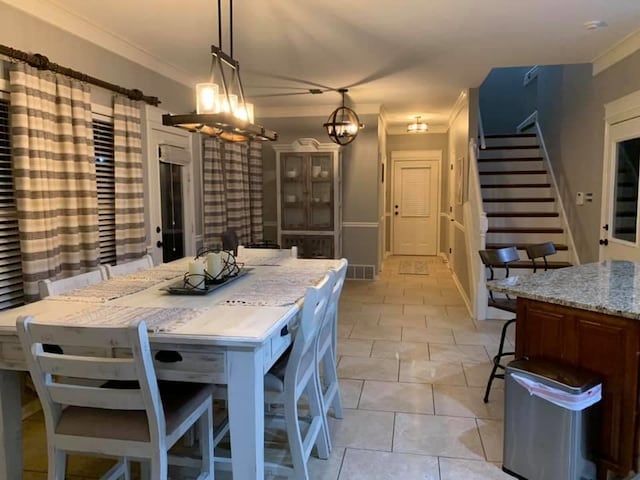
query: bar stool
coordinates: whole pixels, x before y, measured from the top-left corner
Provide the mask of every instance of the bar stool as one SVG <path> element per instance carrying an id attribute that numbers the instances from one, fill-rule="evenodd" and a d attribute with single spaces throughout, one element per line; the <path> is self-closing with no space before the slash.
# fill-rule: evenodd
<path id="1" fill-rule="evenodd" d="M 489 268 L 490 276 L 488 280 L 495 280 L 495 269 L 504 269 L 504 278 L 509 277 L 509 265 L 519 260 L 519 254 L 515 246 L 511 246 L 493 250 L 480 250 L 479 254 L 485 267 Z M 504 346 L 506 335 L 509 325 L 513 324 L 516 319 L 512 318 L 505 323 L 502 329 L 498 352 L 493 358 L 493 365 L 486 388 L 484 398 L 484 403 L 488 403 L 491 387 L 494 379 L 499 378 L 504 379 L 504 373 L 498 373 L 498 368 L 504 372 L 506 366 L 500 363 L 502 357 L 513 355 L 516 352 L 510 351 L 504 352 Z M 493 292 L 489 290 L 488 306 L 515 314 L 516 312 L 516 300 L 511 298 L 507 294 L 506 298 L 495 298 Z"/>
<path id="2" fill-rule="evenodd" d="M 548 263 L 546 257 L 552 255 L 556 253 L 556 249 L 554 243 L 549 241 L 544 243 L 529 245 L 526 246 L 526 250 L 528 258 L 532 261 L 533 269 L 533 273 L 535 273 L 537 269 L 536 259 L 542 258 L 544 265 L 544 271 L 548 271 Z"/>

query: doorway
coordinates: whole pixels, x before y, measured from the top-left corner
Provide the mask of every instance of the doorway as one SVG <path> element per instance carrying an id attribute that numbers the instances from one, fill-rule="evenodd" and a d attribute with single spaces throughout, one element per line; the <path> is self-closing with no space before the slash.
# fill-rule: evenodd
<path id="1" fill-rule="evenodd" d="M 640 261 L 640 243 L 639 210 L 638 198 L 640 177 L 640 118 L 635 118 L 608 126 L 608 139 L 605 155 L 605 184 L 603 190 L 602 226 L 603 230 L 600 240 L 600 259 L 612 259 Z"/>
<path id="2" fill-rule="evenodd" d="M 145 207 L 148 223 L 147 227 L 148 251 L 152 256 L 155 264 L 171 261 L 178 258 L 195 255 L 195 206 L 193 174 L 194 166 L 191 139 L 191 134 L 173 127 L 165 127 L 149 120 L 147 131 L 147 145 L 148 153 L 145 176 L 147 193 Z M 155 113 L 157 109 L 149 106 L 147 110 Z"/>
<path id="3" fill-rule="evenodd" d="M 396 255 L 436 255 L 438 251 L 438 233 L 440 193 L 440 173 L 441 151 L 407 151 L 405 152 L 392 152 L 392 166 L 393 170 L 392 187 L 392 227 L 391 232 L 392 252 Z"/>

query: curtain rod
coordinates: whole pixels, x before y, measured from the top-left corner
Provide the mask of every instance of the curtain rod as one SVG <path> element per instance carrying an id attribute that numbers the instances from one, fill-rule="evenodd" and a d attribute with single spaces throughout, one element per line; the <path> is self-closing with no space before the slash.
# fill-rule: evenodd
<path id="1" fill-rule="evenodd" d="M 57 64 L 50 61 L 46 56 L 39 54 L 32 54 L 18 50 L 12 48 L 4 45 L 0 45 L 0 54 L 22 61 L 40 70 L 49 70 L 53 72 L 62 74 L 75 79 L 101 87 L 126 96 L 131 100 L 142 101 L 154 106 L 158 106 L 161 102 L 158 97 L 152 96 L 147 96 L 141 91 L 137 89 L 128 89 L 105 81 Z"/>

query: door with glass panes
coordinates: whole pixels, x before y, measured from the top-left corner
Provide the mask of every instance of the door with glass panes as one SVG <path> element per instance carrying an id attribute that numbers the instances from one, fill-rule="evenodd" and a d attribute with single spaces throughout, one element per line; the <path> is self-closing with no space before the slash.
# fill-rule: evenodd
<path id="1" fill-rule="evenodd" d="M 639 208 L 638 199 L 640 175 L 640 117 L 612 125 L 609 129 L 609 139 L 605 164 L 608 168 L 607 180 L 603 194 L 603 199 L 606 206 L 603 210 L 602 231 L 600 242 L 600 259 L 619 259 L 640 261 L 640 249 Z"/>
<path id="2" fill-rule="evenodd" d="M 334 230 L 334 211 L 333 207 L 334 195 L 333 187 L 334 177 L 332 155 L 324 153 L 282 153 L 281 158 L 280 178 L 281 192 L 281 229 L 288 231 L 311 231 Z"/>

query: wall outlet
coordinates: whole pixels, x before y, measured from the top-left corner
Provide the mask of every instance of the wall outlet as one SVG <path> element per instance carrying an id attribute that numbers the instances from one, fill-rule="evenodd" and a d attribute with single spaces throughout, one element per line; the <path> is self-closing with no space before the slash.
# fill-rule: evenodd
<path id="1" fill-rule="evenodd" d="M 584 200 L 585 202 L 584 196 L 584 192 L 577 192 L 576 195 L 576 205 L 581 206 L 579 205 L 584 205 Z"/>

